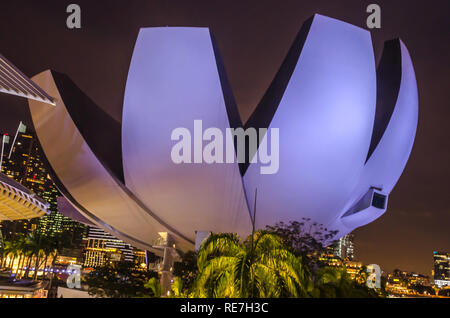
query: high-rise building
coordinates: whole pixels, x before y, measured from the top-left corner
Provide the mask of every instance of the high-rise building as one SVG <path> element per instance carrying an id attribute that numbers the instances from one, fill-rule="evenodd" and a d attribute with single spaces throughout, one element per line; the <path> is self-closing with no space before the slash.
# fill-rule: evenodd
<path id="1" fill-rule="evenodd" d="M 44 162 L 39 143 L 34 132 L 29 130 L 21 121 L 13 138 L 7 135 L 3 136 L 0 164 L 0 169 L 2 173 L 15 180 L 27 188 L 50 204 L 50 214 L 43 217 L 29 220 L 15 221 L 5 221 L 2 225 L 5 236 L 10 238 L 19 233 L 25 233 L 36 230 L 43 235 L 53 236 L 59 233 L 66 232 L 72 234 L 72 241 L 75 243 L 81 243 L 82 237 L 86 229 L 84 225 L 68 218 L 58 212 L 57 197 L 60 195 L 51 179 Z"/>
<path id="2" fill-rule="evenodd" d="M 433 251 L 434 263 L 434 284 L 439 288 L 446 286 L 450 286 L 450 253 L 446 252 L 441 252 Z"/>
<path id="3" fill-rule="evenodd" d="M 21 121 L 13 140 L 8 134 L 3 135 L 0 162 L 0 171 L 4 174 L 25 186 L 39 196 L 45 191 L 41 191 L 35 186 L 44 182 L 38 177 L 32 188 L 29 187 L 30 182 L 24 182 L 30 173 L 26 168 L 28 162 L 32 167 L 35 160 L 35 156 L 32 152 L 33 148 L 32 139 L 30 135 L 25 135 L 26 131 L 26 127 Z M 36 229 L 39 221 L 38 219 L 30 219 L 32 220 L 3 221 L 1 225 L 5 239 L 11 239 L 18 234 L 25 234 Z M 48 201 L 48 194 L 44 200 Z"/>
<path id="4" fill-rule="evenodd" d="M 339 239 L 332 247 L 333 249 L 333 254 L 338 257 L 344 260 L 346 259 L 349 260 L 353 260 L 354 258 L 354 235 L 352 234 L 347 234 Z"/>
<path id="5" fill-rule="evenodd" d="M 140 253 L 134 253 L 134 248 L 130 245 L 99 228 L 89 226 L 84 256 L 84 266 L 93 268 L 97 266 L 101 266 L 110 261 L 118 261 L 122 260 L 129 261 L 135 261 L 136 256 Z"/>

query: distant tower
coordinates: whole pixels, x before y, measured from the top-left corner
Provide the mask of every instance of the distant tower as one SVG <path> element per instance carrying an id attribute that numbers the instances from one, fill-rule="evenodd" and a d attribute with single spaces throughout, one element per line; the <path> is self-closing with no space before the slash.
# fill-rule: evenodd
<path id="1" fill-rule="evenodd" d="M 439 288 L 446 286 L 450 286 L 450 253 L 445 252 L 441 252 L 433 251 L 434 263 L 434 284 Z"/>
<path id="2" fill-rule="evenodd" d="M 48 199 L 48 195 L 43 195 L 43 191 L 39 191 L 35 185 L 35 183 L 29 182 L 24 182 L 30 174 L 39 167 L 34 167 L 35 156 L 31 150 L 33 149 L 32 138 L 28 138 L 21 136 L 26 134 L 26 127 L 21 121 L 13 139 L 7 134 L 3 135 L 2 142 L 0 162 L 0 172 L 20 183 L 51 204 Z M 32 219 L 30 220 L 6 221 L 2 222 L 3 233 L 6 239 L 11 239 L 17 234 L 25 234 L 36 229 L 39 221 L 38 219 Z M 29 165 L 33 169 L 27 169 L 27 165 Z M 36 181 L 40 182 L 39 177 Z"/>
<path id="3" fill-rule="evenodd" d="M 44 163 L 39 143 L 35 133 L 27 129 L 26 125 L 20 122 L 13 139 L 7 135 L 3 135 L 1 163 L 1 172 L 20 183 L 27 188 L 31 190 L 50 204 L 50 214 L 41 218 L 37 219 L 9 222 L 4 223 L 5 232 L 12 236 L 18 233 L 26 233 L 31 231 L 38 230 L 41 234 L 53 236 L 58 233 L 67 232 L 72 233 L 74 243 L 81 243 L 82 236 L 86 229 L 84 225 L 70 219 L 59 213 L 57 205 L 57 197 L 60 195 L 49 175 L 48 171 Z"/>
<path id="4" fill-rule="evenodd" d="M 333 254 L 343 259 L 353 260 L 354 258 L 354 235 L 352 234 L 347 234 L 339 239 L 333 246 Z"/>

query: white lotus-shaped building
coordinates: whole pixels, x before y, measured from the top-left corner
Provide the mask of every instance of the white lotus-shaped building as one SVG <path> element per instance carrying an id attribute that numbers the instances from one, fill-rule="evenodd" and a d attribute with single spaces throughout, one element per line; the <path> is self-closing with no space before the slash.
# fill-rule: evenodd
<path id="1" fill-rule="evenodd" d="M 412 63 L 405 45 L 399 39 L 386 42 L 380 62 L 376 69 L 370 32 L 331 18 L 315 15 L 304 24 L 268 90 L 247 122 L 241 122 L 215 41 L 208 28 L 175 27 L 141 28 L 133 53 L 125 91 L 122 124 L 117 123 L 85 96 L 67 76 L 47 70 L 32 79 L 55 100 L 56 107 L 34 100 L 28 100 L 34 126 L 58 187 L 71 204 L 84 218 L 137 247 L 151 249 L 159 232 L 169 232 L 181 249 L 193 248 L 196 231 L 235 232 L 245 237 L 251 231 L 254 205 L 256 200 L 256 227 L 261 228 L 282 221 L 287 222 L 307 218 L 343 235 L 378 218 L 386 211 L 388 196 L 402 173 L 412 148 L 418 119 L 418 101 L 416 81 Z M 171 160 L 171 132 L 178 127 L 192 127 L 194 120 L 201 119 L 204 127 L 230 128 L 279 128 L 279 171 L 273 174 L 260 174 L 260 163 L 211 163 L 177 164 Z"/>

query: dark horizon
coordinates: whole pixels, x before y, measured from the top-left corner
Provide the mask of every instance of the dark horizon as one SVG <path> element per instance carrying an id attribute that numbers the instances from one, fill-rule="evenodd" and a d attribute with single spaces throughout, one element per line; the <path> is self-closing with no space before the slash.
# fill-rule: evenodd
<path id="1" fill-rule="evenodd" d="M 66 74 L 98 105 L 120 122 L 126 78 L 135 41 L 140 27 L 161 26 L 193 26 L 210 27 L 218 44 L 242 120 L 246 121 L 266 90 L 283 60 L 303 22 L 316 13 L 339 19 L 366 29 L 366 8 L 372 1 L 350 0 L 343 6 L 331 0 L 321 0 L 308 3 L 300 3 L 294 0 L 285 0 L 282 5 L 277 0 L 243 1 L 236 3 L 212 0 L 192 1 L 168 0 L 126 2 L 120 1 L 77 1 L 81 8 L 82 30 L 66 29 L 66 7 L 72 1 L 18 1 L 2 4 L 3 17 L 0 21 L 1 38 L 0 53 L 30 77 L 49 68 Z M 427 6 L 417 1 L 390 2 L 376 1 L 381 7 L 381 29 L 371 31 L 374 47 L 375 57 L 378 62 L 385 41 L 400 37 L 408 47 L 415 69 L 419 92 L 419 122 L 414 146 L 406 169 L 390 196 L 387 212 L 376 221 L 354 231 L 357 258 L 366 264 L 376 263 L 389 272 L 396 268 L 431 275 L 434 251 L 450 251 L 450 223 L 448 187 L 445 182 L 450 176 L 450 148 L 444 144 L 450 136 L 445 120 L 450 114 L 448 107 L 450 79 L 450 1 L 441 0 Z M 0 94 L 0 107 L 3 112 L 0 122 L 0 132 L 14 133 L 20 120 L 30 125 L 26 99 Z"/>

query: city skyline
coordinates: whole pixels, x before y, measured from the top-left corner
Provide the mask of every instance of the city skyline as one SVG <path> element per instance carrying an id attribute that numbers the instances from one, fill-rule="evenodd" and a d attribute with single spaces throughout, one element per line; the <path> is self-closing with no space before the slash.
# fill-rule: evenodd
<path id="1" fill-rule="evenodd" d="M 157 16 L 145 16 L 135 7 L 127 8 L 126 14 L 137 17 L 131 26 L 111 10 L 105 10 L 104 15 L 112 15 L 120 23 L 108 26 L 108 17 L 101 17 L 94 20 L 92 16 L 98 17 L 102 8 L 79 1 L 83 11 L 83 28 L 77 32 L 64 29 L 65 14 L 63 9 L 66 3 L 51 8 L 36 6 L 34 11 L 48 18 L 53 14 L 61 20 L 61 27 L 51 19 L 35 19 L 35 25 L 53 29 L 48 31 L 62 38 L 68 47 L 68 52 L 80 52 L 84 59 L 79 61 L 74 53 L 57 56 L 43 45 L 37 59 L 28 53 L 24 54 L 12 45 L 4 48 L 2 53 L 30 76 L 48 67 L 63 70 L 73 76 L 86 93 L 115 118 L 120 118 L 121 107 L 128 60 L 132 49 L 131 43 L 140 25 L 154 25 L 207 24 L 213 26 L 236 97 L 243 119 L 250 113 L 254 103 L 268 84 L 287 50 L 297 28 L 306 17 L 316 12 L 340 18 L 348 11 L 352 13 L 344 19 L 362 26 L 366 15 L 362 7 L 354 5 L 350 8 L 340 9 L 324 4 L 322 9 L 306 5 L 304 10 L 292 3 L 288 5 L 295 13 L 284 23 L 276 25 L 275 30 L 268 32 L 260 17 L 256 18 L 256 26 L 251 26 L 245 21 L 251 11 L 248 7 L 231 6 L 227 12 L 237 13 L 237 19 L 232 24 L 246 26 L 244 35 L 236 37 L 236 32 L 225 30 L 225 21 L 213 21 L 214 14 L 209 15 L 216 4 L 206 5 L 206 9 L 196 15 L 181 3 L 173 4 L 183 7 L 185 16 L 157 4 L 147 9 L 162 13 Z M 375 46 L 375 56 L 380 56 L 380 39 L 389 38 L 394 29 L 409 45 L 417 75 L 420 102 L 419 123 L 416 144 L 405 172 L 390 198 L 390 207 L 385 215 L 373 223 L 356 231 L 356 255 L 366 263 L 377 263 L 389 271 L 396 267 L 429 275 L 433 263 L 431 254 L 433 250 L 450 251 L 450 238 L 445 226 L 449 223 L 448 208 L 448 199 L 445 194 L 446 185 L 438 186 L 440 178 L 449 174 L 448 168 L 442 167 L 449 155 L 448 150 L 438 146 L 449 133 L 438 127 L 430 127 L 432 123 L 441 120 L 429 109 L 432 105 L 440 110 L 446 93 L 438 91 L 433 94 L 432 82 L 439 83 L 439 73 L 443 82 L 448 81 L 440 71 L 435 79 L 431 78 L 427 67 L 435 65 L 423 54 L 430 53 L 424 46 L 425 40 L 420 36 L 432 30 L 425 26 L 415 34 L 404 27 L 415 28 L 411 23 L 402 25 L 392 17 L 393 12 L 401 13 L 400 7 L 381 3 L 383 12 L 388 12 L 381 30 L 372 32 Z M 25 104 L 10 97 L 0 96 L 1 111 L 7 111 L 10 119 L 2 119 L 1 123 L 5 132 L 13 133 L 12 129 L 23 116 Z M 262 58 L 268 61 L 250 61 L 237 52 L 240 46 L 247 54 L 265 47 L 260 39 L 263 34 L 276 37 L 284 30 L 289 30 L 280 37 L 278 49 L 268 50 Z M 443 34 L 432 28 L 434 37 L 446 36 L 445 21 L 442 25 Z M 115 61 L 118 66 L 114 72 L 107 69 L 107 64 Z M 98 77 L 111 76 L 103 85 L 97 85 Z M 445 53 L 449 51 L 449 46 L 434 40 L 433 45 L 441 45 Z M 403 19 L 412 19 L 419 16 L 419 12 L 413 11 Z M 441 156 L 438 166 L 429 162 L 434 159 L 434 154 Z M 22 46 L 38 45 L 29 37 Z M 267 11 L 255 8 L 261 17 L 267 17 Z M 107 60 L 96 64 L 95 54 Z M 32 11 L 23 13 L 33 21 Z M 16 35 L 22 35 L 23 30 L 18 25 Z M 243 43 L 255 36 L 254 43 Z M 427 136 L 441 136 L 430 141 Z M 266 8 L 274 4 L 265 1 Z M 110 40 L 113 36 L 120 40 L 116 42 Z M 233 36 L 238 44 L 232 45 Z M 118 9 L 118 5 L 111 3 L 112 7 Z M 427 158 L 426 153 L 431 153 L 431 158 Z M 89 55 L 95 50 L 94 58 Z M 13 44 L 15 39 L 9 38 Z"/>
<path id="2" fill-rule="evenodd" d="M 48 169 L 43 159 L 42 150 L 37 139 L 35 132 L 20 121 L 14 135 L 9 138 L 8 142 L 3 144 L 4 151 L 2 159 L 1 173 L 19 183 L 27 189 L 49 204 L 48 214 L 39 218 L 29 219 L 24 219 L 19 221 L 5 222 L 3 226 L 5 237 L 14 237 L 18 234 L 25 234 L 34 229 L 40 234 L 48 236 L 52 236 L 65 231 L 72 232 L 79 227 L 79 223 L 70 219 L 59 212 L 57 198 L 61 196 L 50 177 Z"/>

